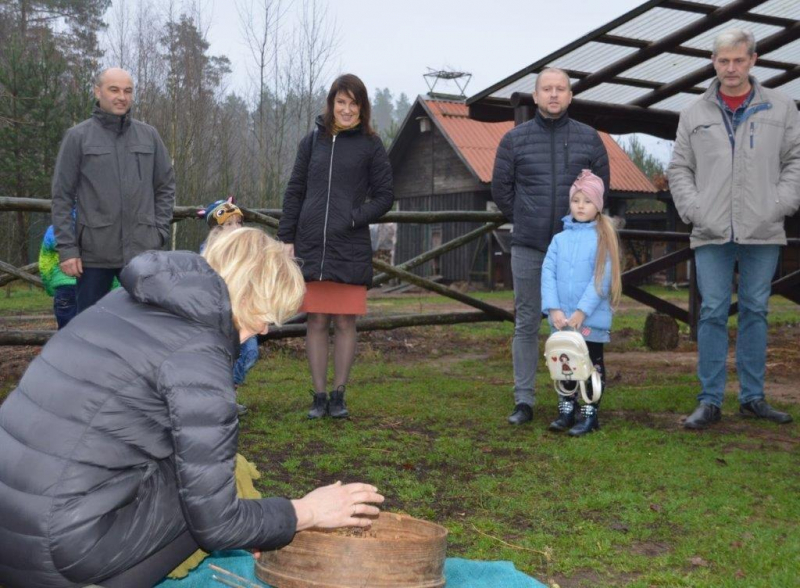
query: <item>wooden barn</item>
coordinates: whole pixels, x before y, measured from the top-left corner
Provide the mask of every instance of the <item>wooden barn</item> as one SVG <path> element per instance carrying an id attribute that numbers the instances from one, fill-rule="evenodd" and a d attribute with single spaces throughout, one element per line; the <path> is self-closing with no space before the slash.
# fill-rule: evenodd
<path id="1" fill-rule="evenodd" d="M 470 119 L 463 99 L 434 96 L 419 96 L 410 110 L 389 150 L 394 176 L 394 186 L 397 209 L 402 211 L 495 210 L 491 197 L 491 180 L 496 150 L 501 139 L 514 125 L 513 121 L 493 123 Z M 460 281 L 484 284 L 493 287 L 501 282 L 510 288 L 509 229 L 509 224 L 487 237 L 450 252 L 416 269 L 420 275 L 439 276 L 446 282 Z M 646 200 L 654 203 L 662 195 L 609 135 L 600 133 L 610 157 L 611 177 L 610 213 L 623 216 L 629 200 Z M 394 262 L 400 263 L 478 227 L 480 223 L 448 222 L 434 225 L 399 224 Z"/>

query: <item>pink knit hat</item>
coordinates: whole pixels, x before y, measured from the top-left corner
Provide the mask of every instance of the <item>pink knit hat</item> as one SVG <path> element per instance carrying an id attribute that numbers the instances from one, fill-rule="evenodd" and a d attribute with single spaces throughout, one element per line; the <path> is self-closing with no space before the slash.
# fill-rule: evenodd
<path id="1" fill-rule="evenodd" d="M 578 190 L 587 196 L 590 202 L 595 205 L 598 211 L 602 213 L 603 207 L 604 183 L 602 179 L 594 174 L 588 169 L 584 169 L 572 185 L 569 192 L 570 199 Z"/>

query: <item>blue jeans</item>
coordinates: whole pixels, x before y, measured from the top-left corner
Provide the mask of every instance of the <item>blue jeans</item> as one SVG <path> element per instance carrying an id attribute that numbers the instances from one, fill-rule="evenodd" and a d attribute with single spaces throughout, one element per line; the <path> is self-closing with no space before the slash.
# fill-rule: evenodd
<path id="1" fill-rule="evenodd" d="M 96 303 L 111 290 L 114 278 L 118 278 L 122 268 L 88 268 L 84 267 L 82 275 L 77 280 L 77 313 L 82 312 Z"/>
<path id="2" fill-rule="evenodd" d="M 55 288 L 53 305 L 55 318 L 56 318 L 57 324 L 59 330 L 65 327 L 69 322 L 77 313 L 76 285 L 66 285 Z"/>
<path id="3" fill-rule="evenodd" d="M 744 403 L 764 397 L 763 387 L 766 361 L 768 303 L 771 291 L 771 281 L 776 268 L 780 249 L 779 245 L 741 245 L 730 242 L 723 245 L 708 245 L 697 247 L 694 251 L 698 286 L 702 299 L 698 329 L 698 375 L 702 388 L 697 400 L 720 407 L 723 401 L 726 379 L 726 361 L 728 349 L 728 314 L 731 301 L 734 266 L 737 261 L 739 274 L 738 295 L 739 314 L 736 356 L 736 368 L 740 383 L 739 402 Z"/>
<path id="4" fill-rule="evenodd" d="M 534 405 L 534 391 L 536 371 L 539 359 L 538 336 L 542 319 L 541 308 L 541 272 L 545 253 L 532 248 L 516 245 L 512 247 L 511 257 L 514 292 L 515 314 L 515 324 L 512 350 L 514 377 L 514 390 L 515 404 L 526 404 L 530 406 Z"/>
<path id="5" fill-rule="evenodd" d="M 244 341 L 241 345 L 240 354 L 234 366 L 233 370 L 234 384 L 238 386 L 244 382 L 247 373 L 253 366 L 256 362 L 259 356 L 257 337 L 254 336 Z"/>

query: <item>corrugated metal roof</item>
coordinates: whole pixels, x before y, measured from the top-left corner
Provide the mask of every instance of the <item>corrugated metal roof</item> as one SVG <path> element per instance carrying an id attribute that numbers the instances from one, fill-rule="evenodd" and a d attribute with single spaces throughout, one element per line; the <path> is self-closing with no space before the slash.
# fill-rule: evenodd
<path id="1" fill-rule="evenodd" d="M 731 28 L 743 28 L 751 31 L 754 35 L 757 41 L 765 38 L 782 30 L 781 27 L 758 23 L 748 22 L 743 20 L 733 19 L 719 25 L 683 43 L 684 46 L 706 51 L 710 54 L 714 38 L 719 34 Z"/>
<path id="2" fill-rule="evenodd" d="M 800 20 L 800 0 L 769 0 L 749 9 L 739 0 L 696 0 L 684 2 L 671 0 L 650 0 L 470 98 L 466 102 L 476 112 L 484 99 L 491 99 L 488 108 L 509 108 L 508 101 L 514 92 L 527 93 L 532 92 L 536 75 L 546 67 L 559 67 L 569 70 L 571 76 L 580 80 L 575 95 L 576 99 L 616 105 L 629 105 L 677 112 L 686 102 L 684 95 L 693 95 L 692 88 L 706 88 L 714 78 L 709 70 L 712 41 L 720 32 L 733 28 L 745 28 L 755 34 L 760 63 L 751 71 L 762 83 L 781 76 L 789 79 L 779 88 L 800 103 L 800 88 L 792 80 L 797 79 L 800 62 L 800 42 L 797 31 Z M 501 116 L 496 112 L 487 119 L 499 120 Z M 652 44 L 660 44 L 658 54 L 653 51 Z M 685 84 L 667 85 L 685 78 Z M 683 33 L 682 40 L 669 38 Z M 604 71 L 618 64 L 619 69 Z M 650 100 L 648 94 L 658 91 Z"/>
<path id="3" fill-rule="evenodd" d="M 469 118 L 467 104 L 453 101 L 426 99 L 424 103 L 428 112 L 432 115 L 438 127 L 450 142 L 460 153 L 473 173 L 481 182 L 490 183 L 492 176 L 496 151 L 502 137 L 515 126 L 513 122 L 486 123 Z M 611 190 L 621 192 L 657 193 L 656 188 L 631 160 L 615 140 L 605 132 L 600 134 L 609 155 L 611 170 Z"/>
<path id="4" fill-rule="evenodd" d="M 690 24 L 704 17 L 700 14 L 662 8 L 655 8 L 612 30 L 609 34 L 647 41 L 653 41 L 670 35 Z"/>
<path id="5" fill-rule="evenodd" d="M 796 0 L 770 0 L 770 1 L 753 9 L 751 12 L 764 15 L 800 20 L 800 3 Z"/>

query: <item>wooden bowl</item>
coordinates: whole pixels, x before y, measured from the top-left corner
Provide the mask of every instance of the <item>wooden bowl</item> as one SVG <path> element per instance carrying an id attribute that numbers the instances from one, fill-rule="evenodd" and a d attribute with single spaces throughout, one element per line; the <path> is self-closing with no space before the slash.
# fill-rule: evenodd
<path id="1" fill-rule="evenodd" d="M 255 564 L 257 577 L 275 588 L 442 588 L 445 584 L 443 573 L 448 531 L 442 526 L 405 515 L 381 512 L 369 529 L 308 530 L 297 533 L 292 543 L 279 550 L 263 552 Z"/>

